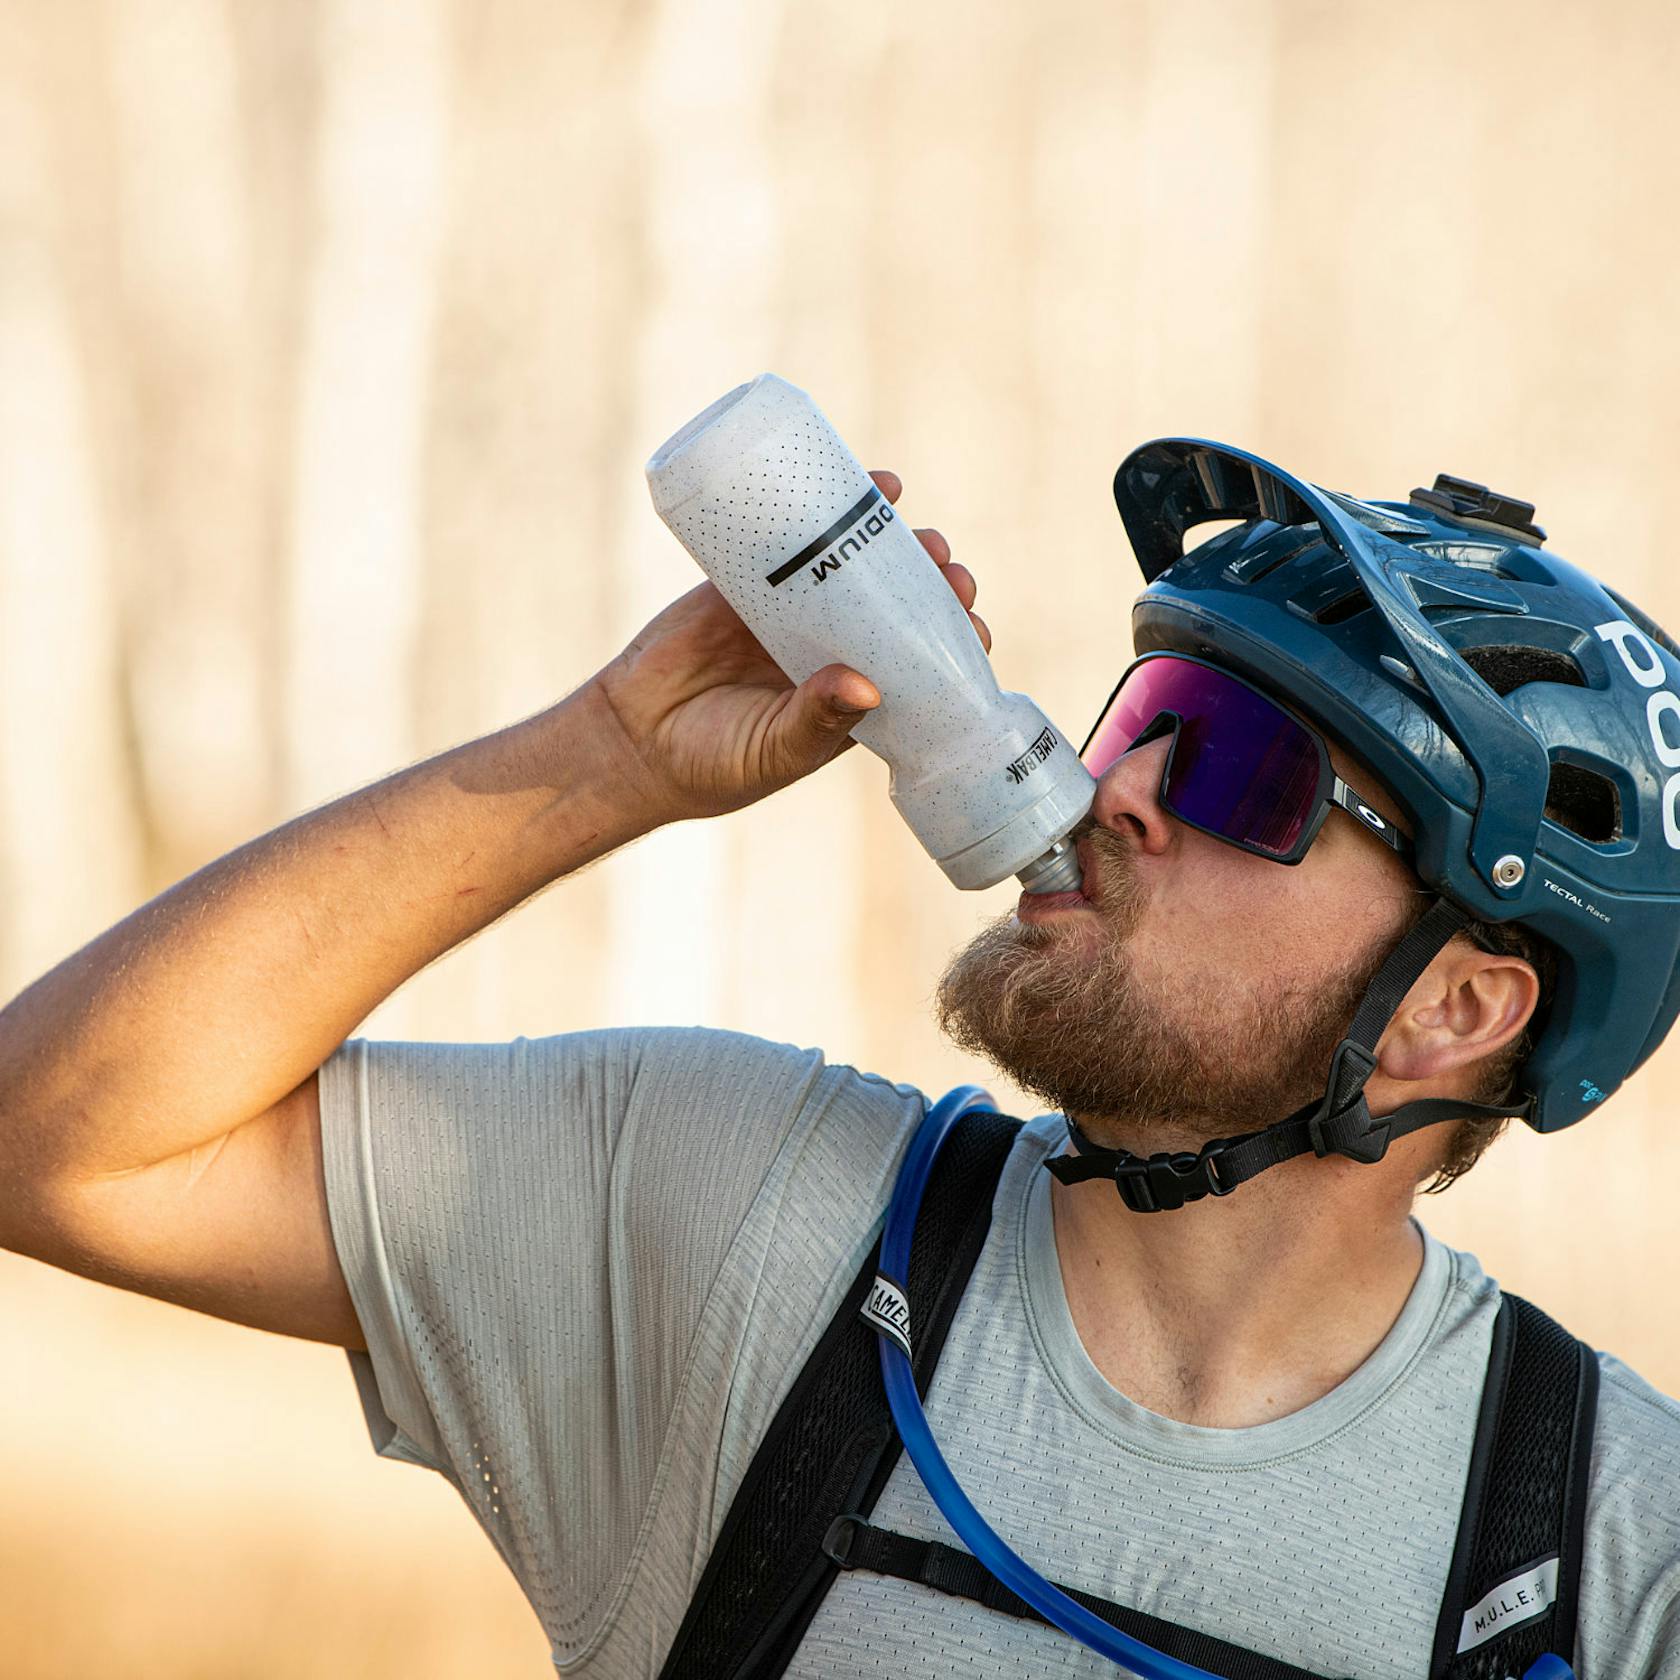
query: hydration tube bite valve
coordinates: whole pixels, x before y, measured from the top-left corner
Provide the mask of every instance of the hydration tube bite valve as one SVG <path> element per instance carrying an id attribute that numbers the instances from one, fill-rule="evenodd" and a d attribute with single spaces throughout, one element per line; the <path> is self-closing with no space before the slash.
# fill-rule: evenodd
<path id="1" fill-rule="evenodd" d="M 957 888 L 982 890 L 1016 874 L 1029 893 L 1075 892 L 1082 880 L 1070 834 L 1092 807 L 1096 784 L 1071 743 L 1025 694 L 1002 691 L 967 612 L 914 535 L 806 392 L 767 372 L 719 398 L 662 444 L 646 465 L 650 493 L 659 515 L 790 679 L 798 684 L 829 663 L 842 662 L 871 679 L 883 699 L 850 733 L 890 765 L 889 796 L 919 841 Z"/>

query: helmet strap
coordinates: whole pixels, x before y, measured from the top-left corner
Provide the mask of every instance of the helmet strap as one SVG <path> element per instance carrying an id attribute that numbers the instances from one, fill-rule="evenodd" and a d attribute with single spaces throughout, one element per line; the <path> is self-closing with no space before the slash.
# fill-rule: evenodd
<path id="1" fill-rule="evenodd" d="M 1368 987 L 1348 1031 L 1334 1052 L 1323 1096 L 1282 1121 L 1250 1133 L 1209 1142 L 1198 1151 L 1168 1152 L 1142 1157 L 1129 1151 L 1101 1149 L 1067 1116 L 1068 1132 L 1077 1153 L 1048 1159 L 1044 1167 L 1065 1185 L 1111 1177 L 1127 1206 L 1135 1212 L 1169 1211 L 1208 1195 L 1224 1196 L 1265 1169 L 1310 1151 L 1321 1158 L 1334 1153 L 1362 1163 L 1380 1162 L 1393 1140 L 1430 1125 L 1461 1118 L 1505 1118 L 1527 1116 L 1534 1103 L 1529 1095 L 1513 1106 L 1497 1106 L 1446 1098 L 1419 1099 L 1378 1118 L 1370 1114 L 1363 1091 L 1376 1066 L 1375 1045 L 1414 983 L 1448 941 L 1470 921 L 1468 914 L 1444 899 L 1437 899 L 1385 961 Z"/>

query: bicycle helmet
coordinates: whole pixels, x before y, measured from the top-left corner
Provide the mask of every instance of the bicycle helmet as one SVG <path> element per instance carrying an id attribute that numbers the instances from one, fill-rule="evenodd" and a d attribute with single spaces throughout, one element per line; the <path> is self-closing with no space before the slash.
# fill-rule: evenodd
<path id="1" fill-rule="evenodd" d="M 1363 501 L 1310 484 L 1245 451 L 1203 439 L 1164 438 L 1127 455 L 1113 479 L 1116 503 L 1147 583 L 1132 612 L 1136 652 L 1170 650 L 1210 658 L 1296 707 L 1370 767 L 1412 822 L 1416 871 L 1438 900 L 1380 971 L 1334 1061 L 1324 1099 L 1280 1124 L 1188 1154 L 1142 1158 L 1098 1149 L 1076 1132 L 1071 1177 L 1114 1176 L 1128 1203 L 1146 1212 L 1232 1189 L 1247 1176 L 1307 1148 L 1373 1161 L 1404 1131 L 1469 1114 L 1519 1116 L 1541 1133 L 1562 1129 L 1595 1110 L 1654 1051 L 1680 1008 L 1680 650 L 1640 609 L 1545 548 L 1531 505 L 1444 474 L 1403 502 Z M 1373 1121 L 1361 1096 L 1381 1031 L 1416 977 L 1452 935 L 1470 920 L 1524 923 L 1558 954 L 1555 989 L 1507 1107 L 1422 1101 Z M 1183 539 L 1199 523 L 1240 521 L 1186 553 Z"/>

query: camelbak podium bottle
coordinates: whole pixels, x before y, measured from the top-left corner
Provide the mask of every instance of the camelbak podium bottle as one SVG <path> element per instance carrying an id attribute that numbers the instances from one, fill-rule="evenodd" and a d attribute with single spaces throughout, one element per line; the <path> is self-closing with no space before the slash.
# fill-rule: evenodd
<path id="1" fill-rule="evenodd" d="M 1000 690 L 978 633 L 938 568 L 806 392 L 767 372 L 720 397 L 667 440 L 646 464 L 650 491 L 660 517 L 796 685 L 827 664 L 841 662 L 869 677 L 883 698 L 851 733 L 890 766 L 889 795 L 915 836 L 959 889 L 984 889 L 1014 874 L 1034 894 L 1079 890 L 1079 864 L 1067 836 L 1093 805 L 1096 784 L 1075 749 L 1026 695 Z"/>

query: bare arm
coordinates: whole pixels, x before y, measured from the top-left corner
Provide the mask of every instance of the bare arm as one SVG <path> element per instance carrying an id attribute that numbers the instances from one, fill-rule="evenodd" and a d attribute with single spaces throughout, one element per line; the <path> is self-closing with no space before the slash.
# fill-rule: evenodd
<path id="1" fill-rule="evenodd" d="M 0 1010 L 0 1174 L 30 1182 L 110 1179 L 207 1146 L 298 1087 L 374 1007 L 416 972 L 542 888 L 659 824 L 635 778 L 635 753 L 620 747 L 614 717 L 592 682 L 546 712 L 432 758 L 294 819 L 203 867 L 71 955 Z"/>
<path id="2" fill-rule="evenodd" d="M 0 1010 L 0 1245 L 82 1274 L 261 1327 L 357 1347 L 361 1336 L 333 1247 L 321 1163 L 317 1070 L 371 1010 L 415 973 L 551 883 L 662 824 L 741 809 L 847 751 L 857 714 L 835 706 L 840 695 L 876 704 L 868 679 L 833 665 L 794 686 L 708 582 L 667 607 L 601 672 L 552 709 L 413 766 L 280 826 L 198 870 L 64 960 Z M 971 606 L 975 584 L 964 568 L 947 568 L 950 586 Z M 949 561 L 943 537 L 921 535 L 936 564 Z"/>

